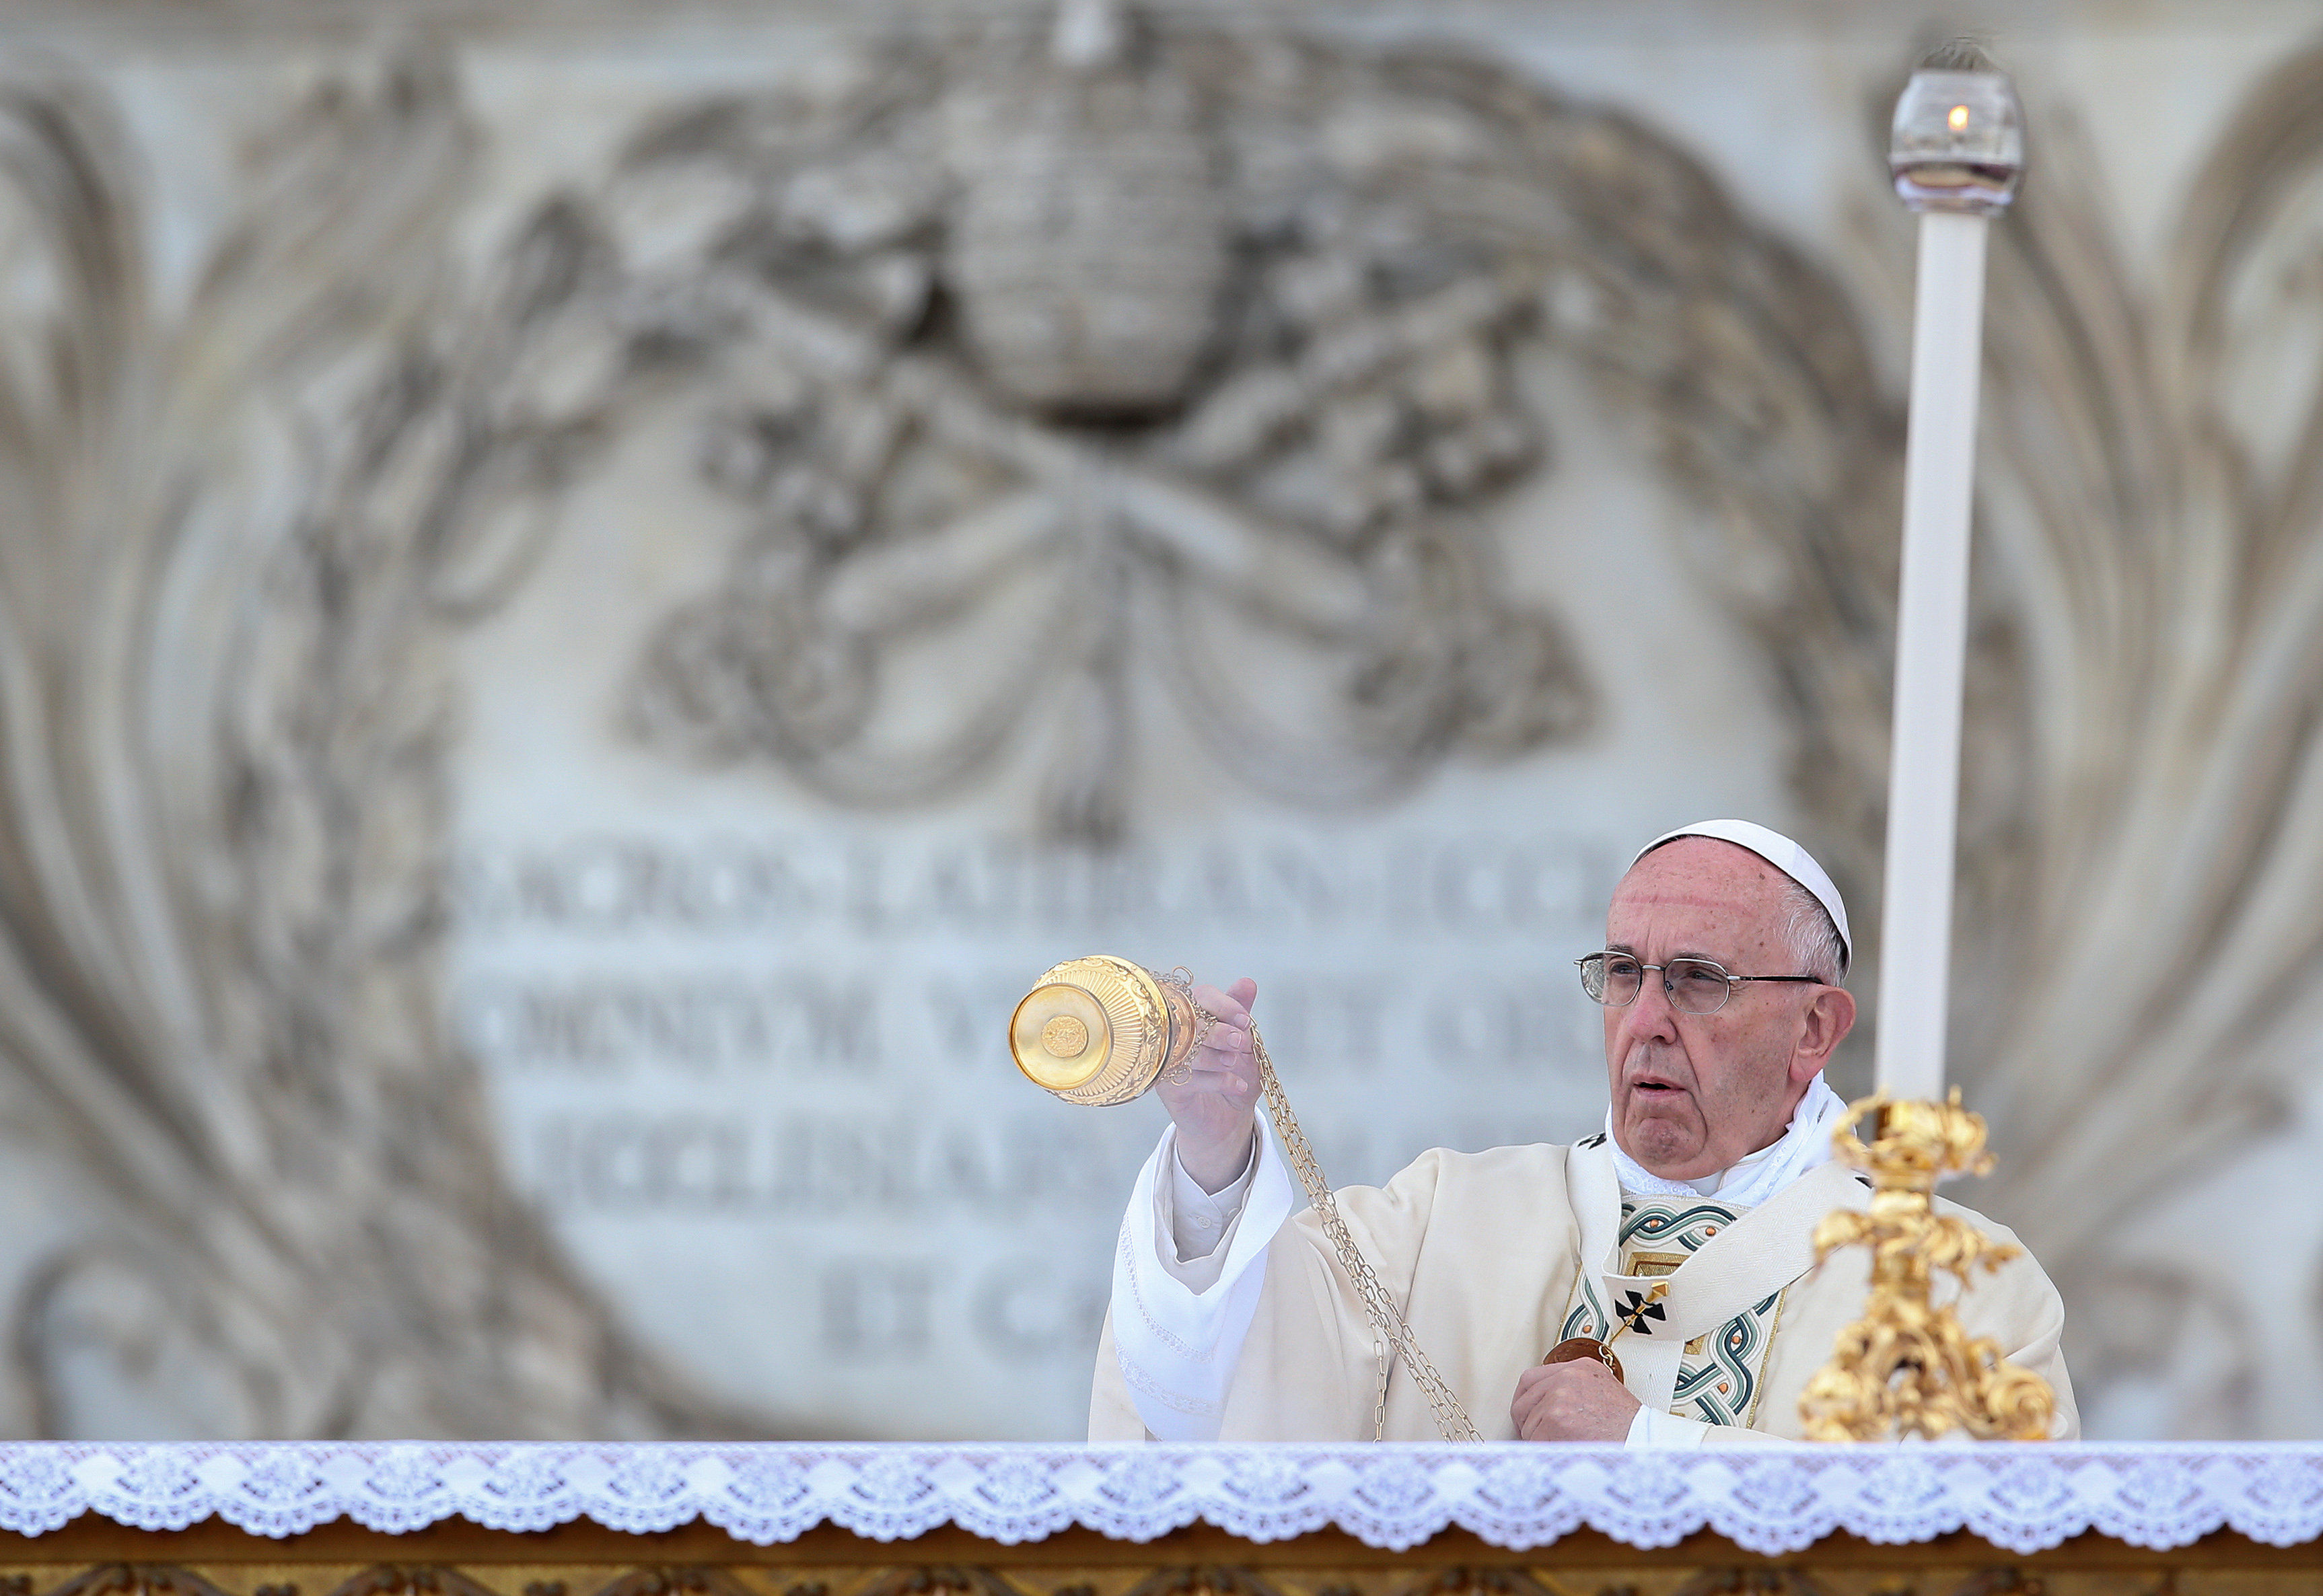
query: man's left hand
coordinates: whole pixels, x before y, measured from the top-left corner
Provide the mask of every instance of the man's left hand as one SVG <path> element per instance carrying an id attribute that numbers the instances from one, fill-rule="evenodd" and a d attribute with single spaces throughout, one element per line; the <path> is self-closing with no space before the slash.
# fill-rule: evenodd
<path id="1" fill-rule="evenodd" d="M 1520 1375 L 1510 1411 L 1520 1438 L 1529 1441 L 1587 1441 L 1618 1443 L 1626 1439 L 1640 1403 L 1601 1360 L 1593 1357 L 1532 1367 Z"/>

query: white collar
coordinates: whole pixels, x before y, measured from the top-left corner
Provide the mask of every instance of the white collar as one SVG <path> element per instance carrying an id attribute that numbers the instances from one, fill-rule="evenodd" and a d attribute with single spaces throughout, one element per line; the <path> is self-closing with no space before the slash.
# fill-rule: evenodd
<path id="1" fill-rule="evenodd" d="M 1690 1180 L 1671 1180 L 1655 1175 L 1629 1157 L 1613 1136 L 1611 1106 L 1606 1116 L 1606 1146 L 1612 1155 L 1623 1194 L 1634 1197 L 1715 1197 L 1722 1206 L 1742 1208 L 1758 1206 L 1801 1176 L 1832 1158 L 1832 1132 L 1848 1109 L 1846 1104 L 1829 1087 L 1820 1071 L 1807 1087 L 1782 1138 L 1711 1176 Z"/>

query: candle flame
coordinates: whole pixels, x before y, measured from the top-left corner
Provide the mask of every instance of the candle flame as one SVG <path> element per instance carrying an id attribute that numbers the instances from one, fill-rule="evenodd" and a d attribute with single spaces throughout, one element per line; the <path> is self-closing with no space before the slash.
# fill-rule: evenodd
<path id="1" fill-rule="evenodd" d="M 1968 125 L 1970 115 L 1970 108 L 1964 105 L 1956 105 L 1950 109 L 1946 118 L 1949 128 L 1955 133 L 1962 132 Z"/>

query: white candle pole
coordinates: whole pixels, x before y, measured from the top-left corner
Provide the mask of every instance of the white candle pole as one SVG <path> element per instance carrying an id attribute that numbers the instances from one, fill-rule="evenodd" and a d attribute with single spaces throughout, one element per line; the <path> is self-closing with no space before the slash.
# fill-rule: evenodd
<path id="1" fill-rule="evenodd" d="M 1949 995 L 1963 679 L 1968 618 L 1970 530 L 1979 396 L 1986 242 L 1991 219 L 2011 198 L 2022 162 L 2021 114 L 2007 78 L 1958 47 L 1913 78 L 1896 110 L 1890 157 L 1898 193 L 1921 216 L 1908 433 L 1878 1015 L 1877 1087 L 1893 1099 L 1935 1099 L 1942 1095 Z"/>
<path id="2" fill-rule="evenodd" d="M 1994 1256 L 1990 1239 L 1933 1211 L 1938 1179 L 1988 1168 L 1982 1117 L 1939 1097 L 1943 1087 L 1972 491 L 1986 247 L 1989 220 L 2012 197 L 2022 161 L 2021 115 L 2009 83 L 1973 51 L 1953 47 L 1914 76 L 1896 112 L 1890 158 L 1898 194 L 1921 215 L 1901 569 L 1877 1066 L 1881 1098 L 1856 1103 L 1845 1130 L 1833 1149 L 1840 1160 L 1868 1171 L 1879 1196 L 1876 1212 L 1836 1209 L 1816 1231 L 1819 1247 L 1863 1244 L 1873 1252 L 1863 1317 L 1839 1332 L 1830 1362 L 1809 1380 L 1799 1400 L 1803 1435 L 1823 1441 L 1939 1436 L 1957 1427 L 1979 1439 L 2043 1439 L 2054 1427 L 2056 1396 L 2038 1375 L 2005 1362 L 1990 1367 L 1951 1306 L 1932 1301 L 1929 1277 L 1940 1268 L 1968 1269 L 1964 1256 Z"/>

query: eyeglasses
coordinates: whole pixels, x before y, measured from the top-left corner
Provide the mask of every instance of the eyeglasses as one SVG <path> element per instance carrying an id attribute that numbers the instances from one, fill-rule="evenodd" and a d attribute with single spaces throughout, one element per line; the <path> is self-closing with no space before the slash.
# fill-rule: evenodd
<path id="1" fill-rule="evenodd" d="M 1627 1007 L 1639 997 L 1646 972 L 1660 970 L 1664 989 L 1673 1008 L 1683 1013 L 1704 1016 L 1721 1010 L 1737 986 L 1751 982 L 1823 984 L 1813 976 L 1736 976 L 1712 960 L 1680 957 L 1661 965 L 1645 963 L 1630 955 L 1607 950 L 1576 959 L 1584 992 L 1597 1004 L 1611 1007 Z"/>

